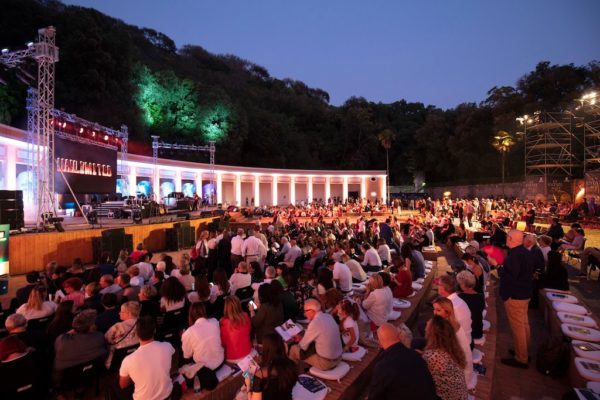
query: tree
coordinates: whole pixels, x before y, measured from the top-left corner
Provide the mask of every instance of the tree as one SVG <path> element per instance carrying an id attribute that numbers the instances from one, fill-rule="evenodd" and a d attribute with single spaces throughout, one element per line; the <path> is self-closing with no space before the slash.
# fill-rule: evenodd
<path id="1" fill-rule="evenodd" d="M 390 183 L 389 156 L 389 151 L 395 138 L 395 134 L 389 129 L 385 129 L 379 133 L 377 137 L 381 146 L 385 149 L 386 153 L 386 184 L 387 202 L 389 205 L 390 195 L 390 186 L 389 181 Z"/>

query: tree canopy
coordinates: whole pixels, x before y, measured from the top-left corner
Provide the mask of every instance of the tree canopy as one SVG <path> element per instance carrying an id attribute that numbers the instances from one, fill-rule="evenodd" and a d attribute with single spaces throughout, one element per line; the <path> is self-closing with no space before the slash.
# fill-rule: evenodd
<path id="1" fill-rule="evenodd" d="M 385 151 L 389 149 L 391 184 L 411 184 L 415 173 L 423 174 L 428 183 L 466 179 L 483 179 L 500 176 L 500 155 L 490 143 L 498 130 L 516 133 L 515 117 L 536 110 L 560 110 L 567 107 L 587 89 L 600 86 L 600 63 L 593 61 L 583 66 L 555 65 L 543 60 L 534 70 L 517 79 L 515 86 L 492 87 L 481 104 L 466 103 L 447 110 L 401 99 L 389 104 L 371 102 L 359 97 L 352 97 L 339 107 L 330 105 L 328 92 L 291 78 L 279 79 L 270 76 L 268 69 L 233 55 L 217 55 L 191 44 L 178 49 L 169 37 L 152 29 L 135 27 L 91 9 L 66 5 L 54 0 L 4 0 L 0 17 L 0 39 L 2 47 L 18 49 L 34 38 L 38 28 L 53 24 L 57 29 L 57 44 L 60 48 L 60 61 L 56 66 L 56 107 L 104 125 L 117 127 L 124 123 L 129 127 L 131 152 L 150 154 L 150 135 L 159 134 L 164 141 L 201 144 L 211 140 L 217 141 L 217 163 L 263 167 L 318 169 L 385 169 Z M 0 69 L 0 121 L 22 127 L 25 123 L 25 95 L 27 84 L 35 84 L 35 63 L 29 63 L 16 70 Z M 523 151 L 517 142 L 508 156 L 508 175 L 523 175 Z M 189 160 L 206 161 L 205 155 L 180 153 L 165 156 Z"/>

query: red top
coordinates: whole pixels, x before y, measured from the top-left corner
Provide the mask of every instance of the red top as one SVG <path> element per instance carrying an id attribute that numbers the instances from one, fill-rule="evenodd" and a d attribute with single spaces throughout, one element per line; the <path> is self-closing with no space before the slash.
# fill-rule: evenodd
<path id="1" fill-rule="evenodd" d="M 252 348 L 251 337 L 251 322 L 249 316 L 245 313 L 243 313 L 244 323 L 239 326 L 234 327 L 229 319 L 225 317 L 220 320 L 220 328 L 222 345 L 225 350 L 225 356 L 226 360 L 236 360 L 244 357 L 250 354 Z"/>
<path id="2" fill-rule="evenodd" d="M 393 291 L 393 296 L 396 298 L 405 298 L 409 296 L 413 293 L 411 274 L 407 269 L 403 268 L 398 271 L 395 278 L 397 285 L 394 286 Z"/>
<path id="3" fill-rule="evenodd" d="M 138 263 L 143 255 L 147 253 L 147 251 L 145 250 L 134 250 L 129 256 L 132 260 L 134 263 Z"/>

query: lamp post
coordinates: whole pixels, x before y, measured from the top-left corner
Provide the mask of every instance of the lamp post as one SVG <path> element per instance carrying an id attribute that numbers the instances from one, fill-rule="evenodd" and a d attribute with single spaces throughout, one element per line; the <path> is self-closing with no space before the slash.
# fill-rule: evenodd
<path id="1" fill-rule="evenodd" d="M 494 140 L 492 144 L 496 150 L 498 150 L 501 154 L 502 187 L 503 196 L 505 191 L 505 163 L 506 155 L 510 150 L 510 149 L 515 143 L 514 138 L 508 132 L 504 131 L 500 131 L 494 136 Z"/>

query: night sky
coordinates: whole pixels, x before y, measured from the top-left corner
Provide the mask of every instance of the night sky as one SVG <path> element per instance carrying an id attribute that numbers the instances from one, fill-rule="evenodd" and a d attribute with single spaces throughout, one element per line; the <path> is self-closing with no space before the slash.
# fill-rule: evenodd
<path id="1" fill-rule="evenodd" d="M 164 0 L 69 0 L 64 3 L 90 7 L 134 25 L 151 28 L 166 34 L 180 47 L 186 44 L 197 44 L 216 54 L 233 54 L 263 66 L 275 77 L 301 80 L 310 86 L 326 90 L 330 95 L 332 104 L 339 105 L 351 96 L 362 96 L 371 101 L 387 103 L 403 99 L 449 108 L 464 102 L 478 102 L 485 99 L 487 91 L 496 85 L 514 85 L 519 77 L 532 70 L 539 61 L 545 60 L 558 64 L 572 63 L 582 65 L 594 60 L 600 60 L 600 0 L 515 0 L 493 1 L 459 0 L 385 0 L 364 1 L 350 0 L 307 0 L 291 2 L 278 0 L 232 1 Z"/>

